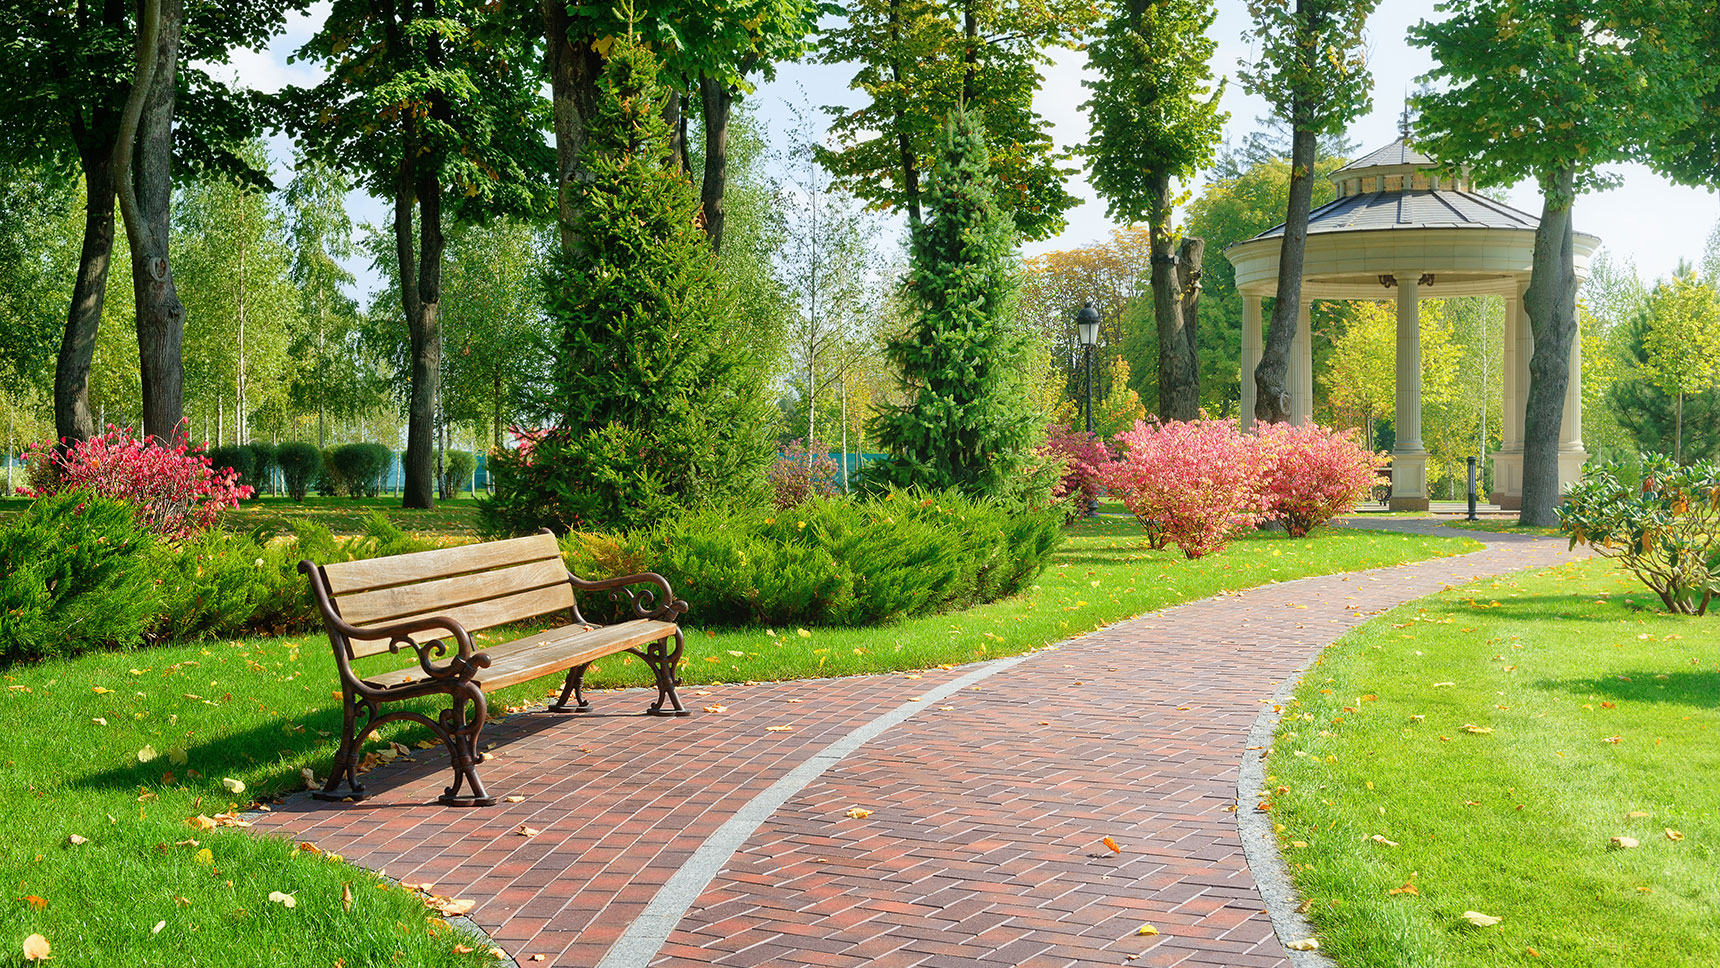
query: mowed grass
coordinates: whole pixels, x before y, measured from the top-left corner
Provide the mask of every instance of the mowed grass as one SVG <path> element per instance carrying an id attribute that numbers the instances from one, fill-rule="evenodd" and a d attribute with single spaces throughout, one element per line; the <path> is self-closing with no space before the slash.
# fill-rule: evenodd
<path id="1" fill-rule="evenodd" d="M 1317 928 L 1320 945 L 1346 968 L 1416 966 L 1714 966 L 1720 960 L 1720 681 L 1720 621 L 1666 615 L 1651 592 L 1608 561 L 1590 560 L 1458 588 L 1384 614 L 1331 646 L 1305 677 L 1285 713 L 1268 765 L 1268 792 L 1284 855 Z M 1463 918 L 1471 910 L 1502 921 L 1476 928 Z M 1639 847 L 1615 846 L 1614 837 L 1634 838 Z"/>
<path id="2" fill-rule="evenodd" d="M 1458 520 L 1446 522 L 1447 526 L 1456 529 L 1492 533 L 1508 533 L 1555 537 L 1559 537 L 1563 534 L 1556 528 L 1519 525 L 1516 518 L 1493 518 L 1474 521 Z"/>
<path id="3" fill-rule="evenodd" d="M 360 869 L 237 829 L 195 830 L 186 819 L 301 788 L 304 767 L 326 777 L 340 722 L 338 687 L 326 637 L 320 632 L 300 636 L 180 643 L 127 653 L 101 653 L 4 670 L 0 712 L 12 726 L 0 755 L 0 811 L 9 829 L 1 844 L 0 965 L 17 961 L 26 935 L 45 935 L 59 964 L 103 966 L 162 965 L 476 965 L 489 960 L 485 952 L 455 953 L 470 940 L 436 924 L 419 902 Z M 1154 608 L 1268 581 L 1391 564 L 1474 549 L 1469 540 L 1328 529 L 1298 542 L 1279 534 L 1250 536 L 1223 553 L 1190 563 L 1178 553 L 1145 551 L 1131 519 L 1106 517 L 1078 523 L 1052 566 L 1025 595 L 979 608 L 868 630 L 780 629 L 703 634 L 691 618 L 684 678 L 688 684 L 919 668 L 1027 651 Z M 492 698 L 492 711 L 535 704 L 560 683 L 555 677 L 509 689 Z M 642 663 L 608 660 L 592 679 L 597 686 L 644 682 Z M 645 695 L 594 695 L 599 708 L 643 711 Z M 385 730 L 382 738 L 413 744 L 423 734 L 404 727 Z M 292 910 L 267 899 L 275 890 L 294 895 Z M 446 755 L 438 748 L 413 754 L 441 765 Z M 247 786 L 240 796 L 223 787 L 229 777 Z M 348 885 L 356 898 L 349 911 L 341 900 Z"/>

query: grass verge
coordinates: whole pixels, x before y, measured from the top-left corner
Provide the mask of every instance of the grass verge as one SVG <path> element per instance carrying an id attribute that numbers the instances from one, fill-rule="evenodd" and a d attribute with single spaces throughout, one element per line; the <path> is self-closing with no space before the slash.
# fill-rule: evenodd
<path id="1" fill-rule="evenodd" d="M 17 958 L 25 935 L 46 936 L 59 964 L 116 967 L 150 965 L 475 965 L 487 955 L 455 952 L 466 940 L 437 925 L 418 901 L 349 865 L 231 828 L 195 830 L 186 819 L 244 805 L 250 798 L 300 788 L 302 768 L 325 775 L 341 719 L 332 660 L 321 632 L 304 636 L 182 643 L 127 653 L 99 653 L 4 671 L 0 710 L 11 724 L 0 763 L 0 811 L 10 830 L 0 849 L 0 874 L 10 889 L 0 900 L 0 964 Z M 1050 568 L 1025 595 L 959 613 L 936 615 L 880 629 L 689 633 L 685 677 L 688 684 L 916 668 L 1023 652 L 1153 608 L 1269 581 L 1393 564 L 1474 549 L 1468 539 L 1326 529 L 1298 542 L 1279 534 L 1256 534 L 1198 562 L 1144 549 L 1132 520 L 1112 517 L 1080 522 Z M 597 686 L 643 682 L 641 666 L 611 661 L 592 679 Z M 539 702 L 552 679 L 501 692 L 491 709 Z M 383 737 L 411 743 L 420 737 L 404 729 Z M 292 909 L 268 899 L 276 891 L 294 896 Z M 227 778 L 246 785 L 241 796 L 223 787 Z M 341 900 L 347 886 L 356 898 L 349 911 Z"/>
<path id="2" fill-rule="evenodd" d="M 1508 533 L 1555 537 L 1565 536 L 1556 528 L 1519 525 L 1515 519 L 1483 519 L 1472 522 L 1465 520 L 1446 521 L 1446 525 L 1454 529 L 1492 533 Z"/>
<path id="3" fill-rule="evenodd" d="M 1720 793 L 1711 780 L 1720 766 L 1720 623 L 1664 614 L 1653 594 L 1609 562 L 1591 560 L 1464 586 L 1392 611 L 1343 638 L 1320 658 L 1289 703 L 1267 768 L 1272 807 L 1284 854 L 1326 950 L 1346 968 L 1369 966 L 1711 966 L 1720 963 L 1720 867 Z M 1502 919 L 1494 926 L 1475 926 L 1466 911 Z"/>
<path id="4" fill-rule="evenodd" d="M 381 512 L 398 527 L 415 534 L 471 539 L 478 537 L 478 501 L 469 493 L 450 501 L 438 501 L 435 508 L 428 510 L 409 510 L 401 508 L 399 497 L 347 498 L 308 496 L 302 504 L 283 497 L 266 496 L 247 501 L 222 515 L 222 526 L 243 533 L 259 526 L 283 525 L 293 520 L 309 520 L 338 535 L 360 534 L 370 513 Z M 0 498 L 0 527 L 22 512 L 32 502 L 26 498 Z"/>

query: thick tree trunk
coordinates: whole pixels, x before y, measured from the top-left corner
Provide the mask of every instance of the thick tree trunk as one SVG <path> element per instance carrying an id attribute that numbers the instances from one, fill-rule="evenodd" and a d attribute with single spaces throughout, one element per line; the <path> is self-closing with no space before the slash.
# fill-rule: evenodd
<path id="1" fill-rule="evenodd" d="M 131 248 L 142 395 L 142 432 L 166 444 L 183 431 L 183 374 L 182 355 L 185 309 L 176 294 L 169 257 L 171 201 L 172 124 L 175 105 L 177 56 L 185 18 L 185 0 L 162 0 L 156 60 L 138 124 L 131 184 L 135 191 L 134 205 L 127 205 L 123 187 L 120 195 Z"/>
<path id="2" fill-rule="evenodd" d="M 895 120 L 904 194 L 910 224 L 916 226 L 922 223 L 922 213 L 917 162 L 910 137 L 906 132 L 906 120 L 899 111 Z M 889 7 L 889 33 L 891 42 L 890 65 L 893 80 L 899 87 L 903 82 L 901 56 L 901 38 L 902 18 L 899 0 L 891 0 Z"/>
<path id="3" fill-rule="evenodd" d="M 580 159 L 588 121 L 595 115 L 597 102 L 597 83 L 603 68 L 602 57 L 591 48 L 590 38 L 569 39 L 571 21 L 565 0 L 540 0 L 546 39 L 545 65 L 551 82 L 554 131 L 557 161 L 557 213 L 559 241 L 564 255 L 573 253 L 579 246 L 577 231 L 579 207 Z"/>
<path id="4" fill-rule="evenodd" d="M 705 148 L 701 195 L 704 228 L 714 253 L 720 253 L 726 213 L 726 169 L 728 157 L 727 139 L 734 95 L 722 82 L 709 77 L 702 77 L 700 81 L 703 115 Z"/>
<path id="5" fill-rule="evenodd" d="M 1200 403 L 1200 374 L 1198 344 L 1198 307 L 1202 282 L 1205 241 L 1200 237 L 1186 237 L 1181 244 L 1178 257 L 1178 287 L 1181 293 L 1182 330 L 1189 375 L 1188 392 L 1193 398 L 1194 416 L 1198 418 Z"/>
<path id="6" fill-rule="evenodd" d="M 86 155 L 82 165 L 86 186 L 86 214 L 79 265 L 56 366 L 54 386 L 56 437 L 62 440 L 84 440 L 96 433 L 88 395 L 90 371 L 105 295 L 115 237 L 115 194 L 110 153 L 106 149 Z"/>
<path id="7" fill-rule="evenodd" d="M 1569 371 L 1570 348 L 1576 332 L 1575 306 L 1576 288 L 1571 218 L 1574 195 L 1574 170 L 1567 168 L 1554 173 L 1544 188 L 1543 211 L 1534 242 L 1531 282 L 1524 295 L 1524 307 L 1530 319 L 1534 343 L 1525 413 L 1521 524 L 1542 527 L 1557 527 L 1556 507 L 1560 499 L 1558 469 L 1560 435 Z"/>
<path id="8" fill-rule="evenodd" d="M 685 154 L 685 132 L 683 110 L 683 95 L 681 91 L 670 89 L 665 99 L 662 113 L 669 140 L 669 161 L 690 177 L 690 171 L 684 162 Z"/>
<path id="9" fill-rule="evenodd" d="M 1256 385 L 1255 419 L 1262 422 L 1285 422 L 1290 418 L 1290 397 L 1287 379 L 1291 348 L 1296 333 L 1301 295 L 1301 281 L 1311 204 L 1317 138 L 1314 130 L 1297 127 L 1292 132 L 1292 163 L 1287 211 L 1278 272 L 1274 307 L 1261 360 L 1253 374 Z M 1292 117 L 1300 117 L 1301 112 L 1297 104 L 1292 111 Z"/>
<path id="10" fill-rule="evenodd" d="M 1172 210 L 1168 175 L 1148 174 L 1150 196 L 1149 229 L 1151 245 L 1151 282 L 1158 343 L 1158 417 L 1163 420 L 1187 421 L 1198 417 L 1199 402 L 1194 369 L 1184 328 L 1183 299 L 1173 246 L 1176 240 L 1170 229 Z"/>

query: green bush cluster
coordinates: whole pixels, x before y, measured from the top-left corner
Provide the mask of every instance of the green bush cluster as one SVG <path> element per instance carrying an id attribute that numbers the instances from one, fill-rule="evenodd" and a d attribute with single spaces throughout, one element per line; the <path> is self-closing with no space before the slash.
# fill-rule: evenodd
<path id="1" fill-rule="evenodd" d="M 439 496 L 445 500 L 455 498 L 463 491 L 469 488 L 477 465 L 477 458 L 473 453 L 460 450 L 448 450 L 443 453 L 439 483 Z"/>
<path id="2" fill-rule="evenodd" d="M 0 533 L 0 559 L 14 564 L 0 580 L 0 662 L 29 661 L 101 648 L 130 648 L 156 640 L 300 631 L 320 620 L 296 565 L 302 557 L 325 563 L 425 550 L 431 544 L 406 534 L 379 514 L 372 515 L 362 535 L 340 540 L 312 522 L 296 522 L 292 534 L 235 533 L 214 529 L 180 543 L 159 542 L 138 526 L 127 504 L 80 491 L 68 491 L 38 500 Z"/>
<path id="3" fill-rule="evenodd" d="M 1586 466 L 1583 479 L 1571 487 L 1558 511 L 1562 530 L 1570 536 L 1571 545 L 1588 544 L 1601 556 L 1618 559 L 1659 596 L 1669 612 L 1702 616 L 1720 590 L 1720 464 L 1704 460 L 1681 466 L 1663 454 L 1644 454 L 1635 460 L 1606 462 Z"/>
<path id="4" fill-rule="evenodd" d="M 330 448 L 323 453 L 324 470 L 331 482 L 334 491 L 342 496 L 374 498 L 380 492 L 383 476 L 391 466 L 393 454 L 384 445 L 369 443 L 353 443 Z"/>
<path id="5" fill-rule="evenodd" d="M 689 602 L 691 619 L 701 626 L 798 625 L 869 626 L 939 610 L 961 608 L 1014 594 L 1042 570 L 1061 537 L 1059 509 L 1014 512 L 995 501 L 965 497 L 956 492 L 893 491 L 869 500 L 818 498 L 793 508 L 702 509 L 621 535 L 574 533 L 562 539 L 570 569 L 584 577 L 604 577 L 640 571 L 657 571 Z"/>
<path id="6" fill-rule="evenodd" d="M 293 500 L 302 502 L 310 485 L 322 471 L 322 452 L 314 445 L 307 442 L 288 442 L 280 445 L 276 454 L 276 462 L 281 469 L 288 494 Z"/>
<path id="7" fill-rule="evenodd" d="M 207 453 L 211 466 L 218 470 L 231 469 L 237 472 L 239 483 L 254 488 L 253 497 L 261 496 L 269 486 L 272 471 L 278 464 L 278 451 L 275 445 L 265 442 L 254 442 L 240 445 L 226 445 L 210 448 Z"/>

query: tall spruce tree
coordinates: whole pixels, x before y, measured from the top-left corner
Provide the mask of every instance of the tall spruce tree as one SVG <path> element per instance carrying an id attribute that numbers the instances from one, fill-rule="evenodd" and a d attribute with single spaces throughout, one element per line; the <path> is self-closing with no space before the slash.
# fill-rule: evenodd
<path id="1" fill-rule="evenodd" d="M 1029 399 L 1028 338 L 1015 313 L 1019 277 L 1014 225 L 995 199 L 995 182 L 980 120 L 962 110 L 947 119 L 928 190 L 926 220 L 912 228 L 906 292 L 914 313 L 908 332 L 887 342 L 885 356 L 897 367 L 908 404 L 883 410 L 872 422 L 877 441 L 892 456 L 868 466 L 868 482 L 901 486 L 954 487 L 970 494 L 993 495 L 1008 492 L 1020 479 L 1039 421 Z"/>
<path id="2" fill-rule="evenodd" d="M 772 456 L 762 361 L 732 321 L 730 298 L 718 275 L 715 256 L 698 221 L 699 197 L 681 170 L 664 121 L 656 60 L 632 39 L 617 39 L 605 67 L 594 122 L 589 126 L 579 166 L 591 176 L 580 183 L 574 228 L 582 244 L 563 254 L 545 280 L 547 310 L 558 326 L 552 379 L 541 407 L 557 424 L 526 453 L 502 454 L 496 461 L 498 495 L 484 506 L 487 528 L 494 533 L 522 532 L 546 525 L 558 530 L 636 526 L 705 500 L 726 498 L 762 483 L 764 467 Z"/>

